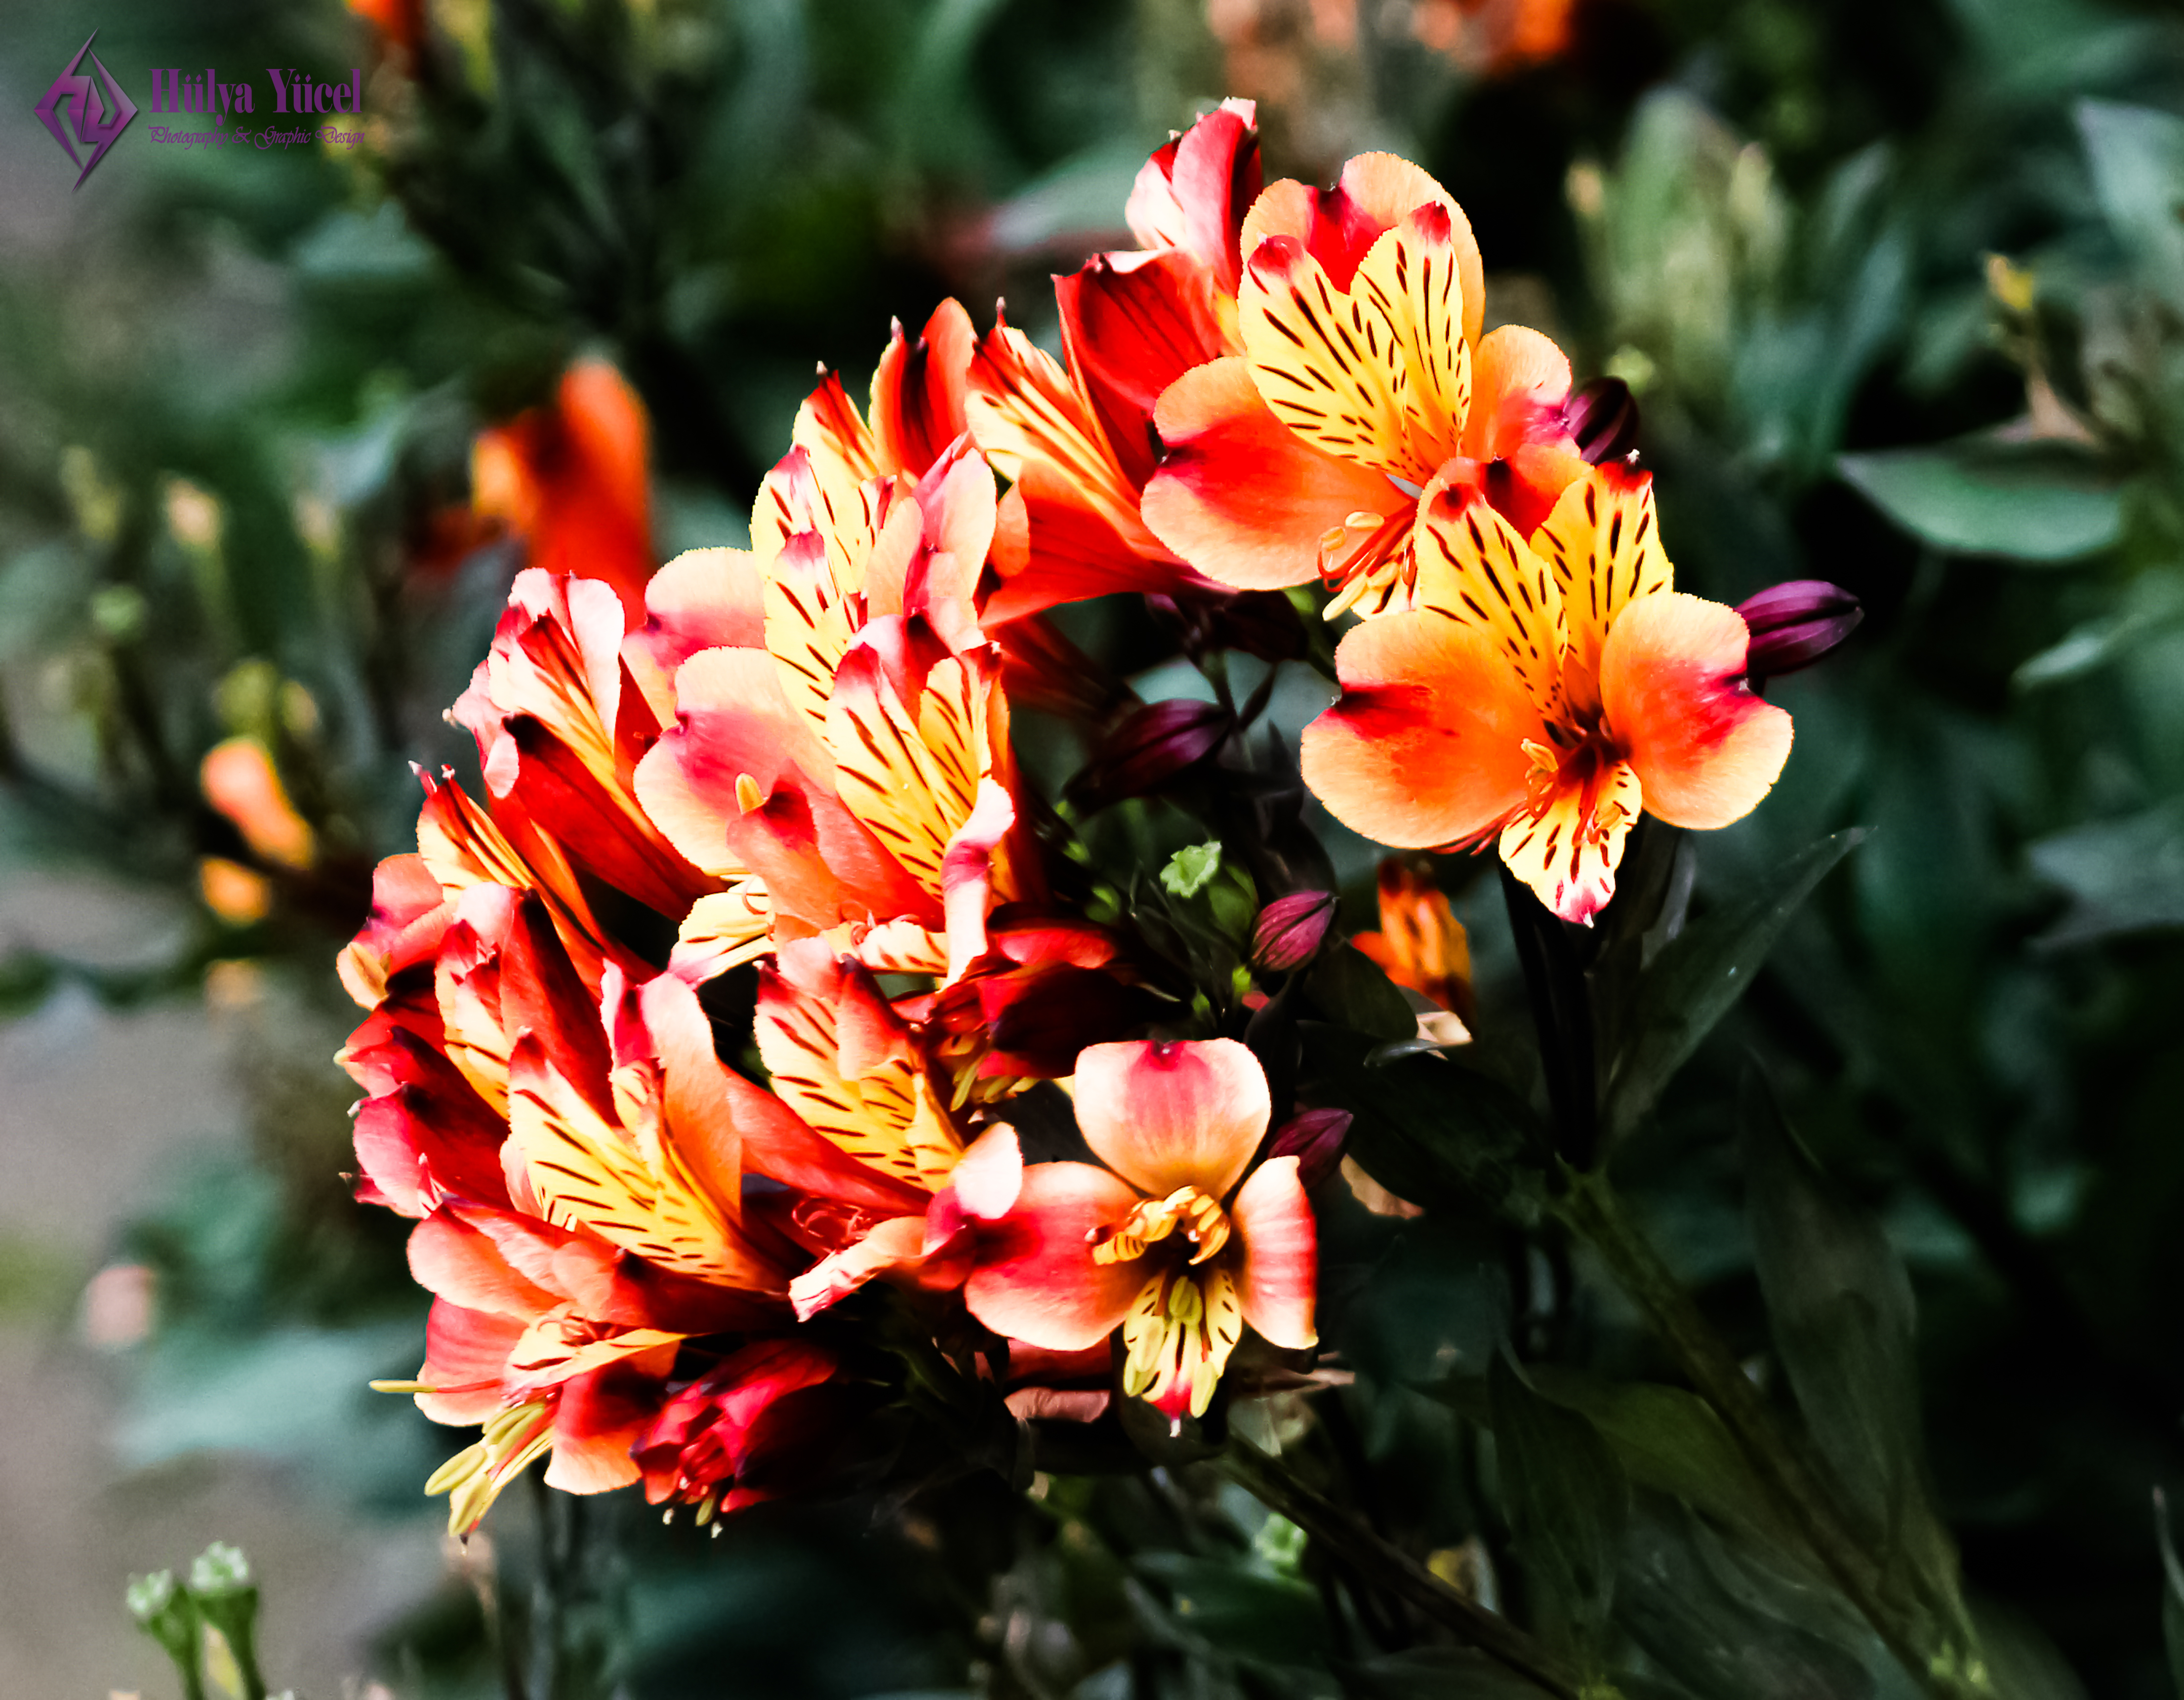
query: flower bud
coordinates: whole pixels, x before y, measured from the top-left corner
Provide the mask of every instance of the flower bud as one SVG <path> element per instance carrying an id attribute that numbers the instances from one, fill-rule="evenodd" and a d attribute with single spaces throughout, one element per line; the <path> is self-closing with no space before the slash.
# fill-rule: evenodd
<path id="1" fill-rule="evenodd" d="M 1618 460 L 1635 448 L 1640 427 L 1639 408 L 1627 384 L 1621 378 L 1602 377 L 1574 391 L 1563 410 L 1563 424 L 1585 460 L 1596 465 Z"/>
<path id="2" fill-rule="evenodd" d="M 1277 1130 L 1267 1149 L 1269 1159 L 1284 1157 L 1298 1157 L 1300 1181 L 1308 1190 L 1335 1167 L 1353 1118 L 1351 1112 L 1340 1109 L 1326 1108 L 1303 1112 Z"/>
<path id="3" fill-rule="evenodd" d="M 1251 966 L 1262 972 L 1290 973 L 1303 967 L 1317 953 L 1330 926 L 1337 903 L 1333 894 L 1323 891 L 1300 891 L 1276 899 L 1262 911 L 1254 927 L 1251 951 Z"/>
<path id="4" fill-rule="evenodd" d="M 1841 643 L 1864 618 L 1858 599 L 1847 590 L 1821 580 L 1785 582 L 1756 594 L 1737 607 L 1750 632 L 1746 676 L 1754 683 L 1800 670 L 1817 661 Z"/>
<path id="5" fill-rule="evenodd" d="M 1149 705 L 1131 714 L 1102 743 L 1070 789 L 1085 808 L 1096 810 L 1115 801 L 1157 789 L 1212 755 L 1234 728 L 1234 716 L 1218 704 L 1187 700 L 1173 700 Z"/>

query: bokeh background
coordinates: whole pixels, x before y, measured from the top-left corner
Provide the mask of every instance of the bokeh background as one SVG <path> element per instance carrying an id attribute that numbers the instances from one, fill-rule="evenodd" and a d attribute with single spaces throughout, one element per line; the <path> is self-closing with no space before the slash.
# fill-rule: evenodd
<path id="1" fill-rule="evenodd" d="M 1917 1285 L 1928 1457 L 1973 1590 L 2031 1696 L 2166 1694 L 2152 1490 L 2184 1480 L 2184 34 L 2171 8 L 2069 0 L 20 0 L 0 15 L 0 1691 L 165 1695 L 172 1678 L 120 1609 L 125 1577 L 237 1539 L 265 1574 L 268 1673 L 316 1697 L 496 1693 L 478 1577 L 538 1562 L 534 1505 L 512 1495 L 468 1550 L 448 1546 L 417 1486 L 454 1440 L 363 1383 L 415 1369 L 425 1304 L 402 1268 L 399 1222 L 350 1203 L 336 949 L 361 916 L 372 861 L 408 844 L 418 796 L 409 764 L 471 761 L 440 716 L 480 655 L 521 547 L 471 504 L 473 437 L 547 399 L 572 359 L 606 356 L 649 415 L 655 553 L 744 539 L 748 502 L 819 361 L 862 383 L 888 332 L 951 293 L 1052 339 L 1046 275 L 1123 241 L 1122 201 L 1147 151 L 1223 95 L 1256 99 L 1272 175 L 1328 179 L 1351 153 L 1387 147 L 1424 163 L 1467 207 L 1489 264 L 1489 320 L 1533 323 L 1636 395 L 1680 583 L 1730 602 L 1781 578 L 1830 578 L 1864 599 L 1867 623 L 1827 670 L 1777 687 L 1799 730 L 1787 778 L 1754 819 L 1702 846 L 1700 879 L 1730 879 L 1844 825 L 1872 828 L 1618 1166 L 1717 1313 L 1759 1326 L 1726 1121 L 1742 1058 L 1757 1051 L 1831 1173 L 1882 1213 Z M 940 1502 L 753 1514 L 714 1543 L 615 1501 L 587 1510 L 621 1534 L 584 1596 L 621 1629 L 630 1693 L 772 1697 L 1128 1692 L 1128 1646 L 1185 1633 L 1172 1569 L 1085 1566 L 1019 1541 L 999 1481 Z M 362 142 L 267 150 L 154 146 L 149 70 L 362 71 Z M 1478 1296 L 1446 1246 L 1397 1237 L 1373 1252 L 1386 1325 L 1359 1371 L 1402 1385 L 1475 1332 Z M 99 55 L 145 112 L 81 188 L 32 109 L 93 28 Z M 1493 882 L 1457 863 L 1446 879 L 1474 934 L 1483 1010 L 1521 1008 Z M 1123 672 L 1143 667 L 1144 621 L 1093 610 L 1078 635 Z M 297 831 L 251 835 L 235 796 L 272 774 Z M 1367 925 L 1369 859 L 1350 846 L 1355 922 Z M 1399 1477 L 1401 1434 L 1357 1441 Z M 1240 1673 L 1204 1692 L 1289 1692 Z"/>

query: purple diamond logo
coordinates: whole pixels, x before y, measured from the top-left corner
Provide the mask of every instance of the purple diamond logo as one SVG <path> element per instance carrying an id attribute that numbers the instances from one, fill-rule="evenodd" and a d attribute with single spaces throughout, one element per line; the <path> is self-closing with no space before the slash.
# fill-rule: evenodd
<path id="1" fill-rule="evenodd" d="M 98 57 L 90 53 L 96 30 L 41 99 L 35 113 L 81 170 L 75 186 L 78 189 L 138 111 Z M 87 54 L 96 71 L 96 77 L 78 70 Z M 78 152 L 79 146 L 91 150 L 86 162 Z"/>

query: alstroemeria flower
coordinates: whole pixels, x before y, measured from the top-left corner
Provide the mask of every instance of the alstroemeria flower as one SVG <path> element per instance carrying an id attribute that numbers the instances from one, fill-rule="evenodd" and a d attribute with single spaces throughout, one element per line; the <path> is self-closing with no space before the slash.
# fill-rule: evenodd
<path id="1" fill-rule="evenodd" d="M 1087 1143 L 1108 1168 L 1061 1162 L 1026 1168 L 1017 1206 L 994 1232 L 965 1290 L 971 1313 L 994 1331 L 1052 1352 L 1082 1351 L 1123 1329 L 1125 1392 L 1146 1398 L 1173 1419 L 1203 1414 L 1245 1324 L 1274 1346 L 1298 1350 L 1315 1345 L 1316 1228 L 1293 1156 L 1272 1159 L 1245 1173 L 1268 1128 L 1272 1107 L 1265 1073 L 1244 1045 L 1224 1040 L 1188 1043 L 1134 1042 L 1091 1046 L 1078 1059 L 1074 1086 L 1077 1118 Z"/>
<path id="2" fill-rule="evenodd" d="M 701 1379 L 674 1393 L 635 1442 L 632 1456 L 643 1475 L 648 1502 L 678 1502 L 696 1506 L 698 1524 L 813 1485 L 858 1419 L 871 1413 L 870 1391 L 838 1380 L 839 1361 L 827 1347 L 800 1339 L 766 1339 L 742 1346 Z"/>
<path id="3" fill-rule="evenodd" d="M 1461 1023 L 1473 1013 L 1471 956 L 1467 934 L 1446 897 L 1431 877 L 1398 856 L 1383 859 L 1376 873 L 1379 928 L 1357 934 L 1351 942 L 1396 984 L 1415 991 L 1458 1018 L 1451 1037 L 1466 1036 Z"/>
<path id="4" fill-rule="evenodd" d="M 1144 493 L 1143 519 L 1166 545 L 1209 577 L 1242 588 L 1275 588 L 1321 580 L 1338 593 L 1332 613 L 1355 603 L 1369 614 L 1410 605 L 1416 571 L 1412 545 L 1425 488 L 1437 481 L 1476 487 L 1525 532 L 1539 523 L 1584 465 L 1563 415 L 1572 379 L 1567 358 L 1540 333 L 1513 325 L 1482 336 L 1483 273 L 1478 249 L 1462 211 L 1430 176 L 1390 154 L 1364 154 L 1348 162 L 1335 188 L 1317 192 L 1291 180 L 1269 186 L 1243 224 L 1240 352 L 1186 371 L 1161 397 L 1155 421 L 1167 454 Z"/>
<path id="5" fill-rule="evenodd" d="M 1381 843 L 1398 847 L 1463 848 L 1496 836 L 1509 869 L 1562 918 L 1586 923 L 1610 900 L 1624 841 L 1641 809 L 1674 826 L 1713 829 L 1741 818 L 1771 789 L 1791 744 L 1791 718 L 1751 692 L 1745 677 L 1748 631 L 1735 610 L 1674 591 L 1672 568 L 1658 540 L 1650 475 L 1620 465 L 1586 469 L 1529 543 L 1472 488 L 1435 482 L 1418 524 L 1418 609 L 1368 622 L 1345 637 L 1335 659 L 1344 696 L 1305 731 L 1301 761 L 1306 783 L 1340 821 Z"/>
<path id="6" fill-rule="evenodd" d="M 638 767 L 635 784 L 648 816 L 693 864 L 723 880 L 749 872 L 762 883 L 777 940 L 827 934 L 878 968 L 961 976 L 986 949 L 985 917 L 997 904 L 1044 895 L 1043 873 L 1021 809 L 998 654 L 983 640 L 970 598 L 994 538 L 997 499 L 992 471 L 960 442 L 919 478 L 872 479 L 845 498 L 794 455 L 771 476 L 760 504 L 778 504 L 777 532 L 754 523 L 754 551 L 713 550 L 673 563 L 654 582 L 654 619 L 633 646 L 647 649 L 651 690 L 671 676 L 672 725 Z M 725 964 L 705 957 L 693 928 L 716 929 L 721 905 L 747 902 L 737 891 L 699 902 L 686 922 L 677 970 L 701 978 Z"/>

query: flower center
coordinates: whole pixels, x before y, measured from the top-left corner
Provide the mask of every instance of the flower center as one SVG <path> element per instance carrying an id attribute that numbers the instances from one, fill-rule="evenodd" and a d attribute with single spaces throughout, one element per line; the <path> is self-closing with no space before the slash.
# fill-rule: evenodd
<path id="1" fill-rule="evenodd" d="M 1091 1248 L 1095 1261 L 1104 1265 L 1129 1261 L 1143 1257 L 1152 1245 L 1173 1238 L 1190 1248 L 1189 1264 L 1202 1264 L 1220 1251 L 1230 1236 L 1230 1223 L 1218 1201 L 1196 1186 L 1186 1184 L 1161 1200 L 1142 1199 L 1123 1221 L 1095 1232 Z"/>

